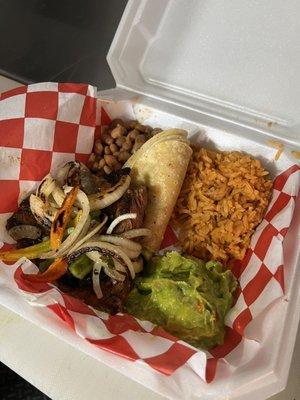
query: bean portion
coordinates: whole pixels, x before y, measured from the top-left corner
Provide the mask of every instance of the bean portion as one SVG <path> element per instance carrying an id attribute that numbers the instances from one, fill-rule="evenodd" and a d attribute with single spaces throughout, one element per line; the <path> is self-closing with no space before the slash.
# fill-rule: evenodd
<path id="1" fill-rule="evenodd" d="M 88 164 L 91 169 L 95 172 L 105 174 L 109 174 L 113 171 L 119 170 L 130 157 L 133 154 L 148 140 L 156 134 L 163 130 L 159 128 L 153 128 L 147 125 L 143 125 L 136 120 L 124 121 L 118 118 L 113 120 L 107 128 L 102 133 L 101 138 L 95 141 L 93 152 L 90 156 Z"/>

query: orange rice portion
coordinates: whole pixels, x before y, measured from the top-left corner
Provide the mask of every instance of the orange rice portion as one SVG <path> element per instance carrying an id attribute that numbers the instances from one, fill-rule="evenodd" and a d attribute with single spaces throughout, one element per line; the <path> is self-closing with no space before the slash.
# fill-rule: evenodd
<path id="1" fill-rule="evenodd" d="M 272 182 L 268 176 L 268 172 L 262 166 L 260 161 L 240 152 L 220 152 L 208 150 L 194 146 L 192 158 L 173 214 L 172 223 L 179 232 L 179 243 L 185 252 L 201 259 L 208 260 L 212 259 L 221 261 L 225 264 L 234 259 L 242 260 L 250 243 L 250 239 L 255 229 L 262 219 L 269 203 L 272 191 Z"/>

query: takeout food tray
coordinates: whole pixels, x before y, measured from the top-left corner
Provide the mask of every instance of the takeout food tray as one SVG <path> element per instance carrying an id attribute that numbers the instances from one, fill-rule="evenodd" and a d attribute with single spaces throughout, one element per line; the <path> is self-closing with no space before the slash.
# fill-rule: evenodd
<path id="1" fill-rule="evenodd" d="M 299 148 L 295 127 L 297 120 L 291 100 L 277 103 L 273 113 L 267 110 L 257 90 L 259 85 L 252 89 L 250 83 L 244 88 L 223 94 L 219 92 L 220 86 L 202 87 L 205 81 L 212 83 L 211 71 L 201 61 L 195 47 L 202 43 L 201 38 L 211 32 L 207 24 L 203 27 L 209 32 L 200 32 L 199 25 L 185 24 L 187 18 L 193 23 L 193 14 L 210 18 L 212 13 L 220 15 L 226 10 L 213 6 L 201 8 L 198 2 L 191 1 L 189 6 L 169 1 L 153 2 L 130 1 L 124 15 L 109 54 L 108 60 L 117 82 L 117 88 L 97 94 L 103 110 L 98 114 L 98 121 L 105 125 L 110 117 L 136 118 L 142 123 L 164 128 L 175 127 L 187 129 L 192 140 L 222 150 L 243 150 L 259 158 L 274 177 L 296 163 L 289 152 Z M 299 276 L 296 271 L 299 266 L 299 249 L 295 245 L 299 236 L 299 223 L 300 211 L 298 200 L 293 222 L 284 242 L 285 295 L 274 302 L 246 328 L 245 334 L 257 350 L 258 342 L 260 347 L 255 357 L 237 369 L 233 363 L 230 368 L 220 361 L 215 381 L 207 385 L 192 371 L 187 375 L 185 371 L 179 369 L 169 377 L 156 373 L 137 364 L 124 361 L 115 356 L 98 353 L 96 357 L 130 377 L 160 393 L 173 398 L 197 398 L 210 399 L 241 398 L 246 399 L 255 397 L 263 399 L 283 388 L 286 381 L 299 318 Z M 11 295 L 1 292 L 1 302 L 31 320 L 37 322 L 36 311 L 11 300 Z M 267 144 L 269 138 L 280 140 L 285 146 L 285 151 L 278 161 L 274 161 L 275 150 Z M 249 11 L 244 3 L 236 12 L 228 11 L 226 20 L 234 19 Z M 60 335 L 59 329 L 48 312 L 47 317 L 51 323 L 44 328 Z M 81 140 L 81 158 L 88 154 L 90 142 Z M 173 41 L 175 26 L 183 31 L 186 26 L 185 34 Z M 170 43 L 178 45 L 182 53 L 167 50 Z M 44 90 L 57 91 L 55 84 L 49 84 Z M 242 348 L 240 358 L 250 350 Z M 215 90 L 214 97 L 208 94 L 210 88 Z M 240 63 L 236 68 L 243 71 L 244 64 Z M 228 90 L 231 86 L 224 80 L 224 85 Z M 292 19 L 293 10 L 286 11 Z M 242 56 L 247 57 L 247 45 Z M 73 342 L 66 333 L 66 341 Z M 217 53 L 217 49 L 212 49 L 212 54 Z M 194 60 L 193 53 L 199 58 Z M 286 133 L 282 139 L 283 129 Z M 282 117 L 286 112 L 286 120 Z M 226 54 L 221 52 L 225 59 Z"/>

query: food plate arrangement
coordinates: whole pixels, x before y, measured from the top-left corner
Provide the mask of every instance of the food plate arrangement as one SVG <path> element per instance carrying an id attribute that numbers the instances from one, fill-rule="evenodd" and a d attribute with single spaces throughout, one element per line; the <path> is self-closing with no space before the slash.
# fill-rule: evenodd
<path id="1" fill-rule="evenodd" d="M 93 354 L 98 358 L 97 348 L 104 349 L 135 362 L 154 375 L 174 377 L 194 375 L 208 383 L 234 373 L 235 369 L 249 363 L 261 350 L 261 344 L 245 335 L 245 328 L 276 299 L 282 297 L 284 292 L 283 242 L 293 214 L 299 183 L 299 167 L 287 158 L 284 170 L 272 179 L 260 160 L 245 152 L 213 150 L 204 147 L 205 139 L 189 140 L 187 131 L 174 119 L 173 129 L 164 123 L 164 116 L 158 112 L 158 121 L 134 121 L 136 104 L 130 102 L 104 103 L 96 100 L 94 88 L 82 85 L 39 84 L 34 86 L 35 91 L 42 99 L 46 88 L 57 88 L 57 94 L 68 92 L 70 102 L 78 103 L 84 93 L 89 102 L 90 136 L 82 137 L 86 154 L 59 152 L 66 131 L 52 131 L 53 123 L 46 128 L 46 139 L 50 134 L 53 138 L 50 164 L 39 165 L 37 157 L 26 160 L 28 139 L 26 129 L 20 158 L 12 161 L 10 135 L 2 133 L 3 149 L 2 166 L 13 174 L 17 165 L 19 177 L 16 181 L 17 192 L 8 189 L 2 205 L 2 237 L 5 243 L 17 243 L 10 248 L 1 249 L 2 302 L 6 289 L 23 299 L 17 304 L 22 315 L 22 301 L 51 312 L 95 348 Z M 3 109 L 19 96 L 32 97 L 30 85 L 25 93 L 11 92 L 4 94 L 2 101 Z M 30 155 L 43 156 L 45 144 L 38 142 Z M 117 130 L 122 130 L 123 143 L 112 143 Z M 81 113 L 79 128 L 87 123 L 84 107 Z M 78 135 L 73 144 L 75 150 L 80 148 Z M 3 189 L 9 181 L 4 178 L 1 182 Z M 58 154 L 64 159 L 53 163 Z M 57 115 L 59 105 L 59 101 L 52 115 Z M 118 113 L 119 119 L 111 119 L 114 113 Z M 121 147 L 124 143 L 130 144 L 126 150 Z"/>
<path id="2" fill-rule="evenodd" d="M 297 82 L 293 83 L 299 66 L 296 56 L 299 6 L 296 1 L 283 8 L 277 0 L 273 4 L 230 1 L 226 6 L 211 2 L 133 1 L 128 4 L 107 58 L 118 87 L 98 94 L 91 86 L 49 83 L 32 85 L 2 95 L 0 106 L 1 124 L 1 239 L 5 244 L 1 251 L 1 303 L 127 376 L 170 398 L 203 399 L 265 399 L 285 387 L 299 316 L 299 200 L 299 123 Z M 11 248 L 13 236 L 21 249 Z"/>

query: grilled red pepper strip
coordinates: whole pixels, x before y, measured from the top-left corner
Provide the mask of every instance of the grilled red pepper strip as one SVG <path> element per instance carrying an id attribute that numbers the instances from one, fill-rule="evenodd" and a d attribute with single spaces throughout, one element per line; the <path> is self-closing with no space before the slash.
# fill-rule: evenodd
<path id="1" fill-rule="evenodd" d="M 72 209 L 78 193 L 78 187 L 74 187 L 69 193 L 65 199 L 60 209 L 57 211 L 51 226 L 50 239 L 50 245 L 53 250 L 57 250 L 61 243 L 63 238 L 63 235 L 71 215 Z"/>
<path id="2" fill-rule="evenodd" d="M 31 282 L 35 282 L 50 283 L 58 279 L 64 275 L 67 272 L 68 264 L 66 260 L 61 258 L 58 258 L 51 264 L 45 272 L 37 274 L 23 274 L 23 278 Z"/>

